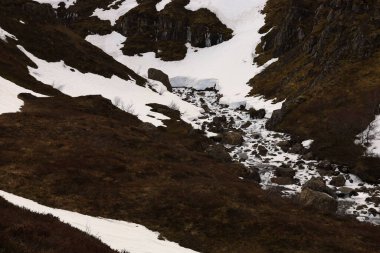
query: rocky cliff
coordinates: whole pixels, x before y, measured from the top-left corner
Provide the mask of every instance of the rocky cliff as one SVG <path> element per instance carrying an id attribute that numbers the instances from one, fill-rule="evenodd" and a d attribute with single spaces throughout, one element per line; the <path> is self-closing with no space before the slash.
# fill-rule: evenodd
<path id="1" fill-rule="evenodd" d="M 380 176 L 377 159 L 362 157 L 364 147 L 353 144 L 357 134 L 361 133 L 376 116 L 380 99 L 380 61 L 380 2 L 375 0 L 354 0 L 314 1 L 304 0 L 300 1 L 284 0 L 279 1 L 269 0 L 265 8 L 266 24 L 261 30 L 264 35 L 261 43 L 257 48 L 258 55 L 255 60 L 260 65 L 272 58 L 280 58 L 277 62 L 250 81 L 253 88 L 252 94 L 259 93 L 271 98 L 287 99 L 281 111 L 275 112 L 267 126 L 271 129 L 281 130 L 303 138 L 311 138 L 316 140 L 313 148 L 316 155 L 351 165 L 364 178 L 376 181 Z"/>

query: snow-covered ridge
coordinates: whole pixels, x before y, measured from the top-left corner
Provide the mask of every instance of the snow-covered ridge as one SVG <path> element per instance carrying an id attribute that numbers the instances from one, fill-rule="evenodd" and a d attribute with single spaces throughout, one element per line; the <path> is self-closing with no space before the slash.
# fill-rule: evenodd
<path id="1" fill-rule="evenodd" d="M 64 4 L 65 2 L 66 7 L 68 7 L 76 3 L 76 0 L 34 0 L 32 1 L 38 2 L 42 4 L 48 4 L 52 5 L 53 8 L 57 8 L 59 7 L 59 3 L 63 2 Z"/>
<path id="2" fill-rule="evenodd" d="M 19 46 L 20 50 L 38 66 L 37 68 L 28 67 L 30 74 L 37 80 L 53 87 L 70 96 L 100 95 L 112 101 L 118 107 L 132 114 L 135 114 L 142 121 L 151 123 L 156 126 L 163 126 L 162 120 L 169 119 L 165 116 L 151 111 L 151 107 L 147 106 L 147 104 L 155 103 L 170 106 L 174 106 L 180 110 L 185 120 L 189 121 L 201 114 L 201 109 L 182 100 L 177 96 L 167 91 L 166 87 L 158 82 L 150 81 L 149 86 L 151 86 L 156 92 L 148 87 L 142 87 L 138 85 L 132 80 L 127 81 L 115 76 L 108 78 L 92 73 L 82 73 L 74 68 L 66 65 L 63 61 L 57 62 L 47 62 L 38 58 L 26 51 L 23 47 Z"/>
<path id="3" fill-rule="evenodd" d="M 111 8 L 107 10 L 101 9 L 102 8 L 97 8 L 94 12 L 92 16 L 95 16 L 102 20 L 108 20 L 110 21 L 112 26 L 113 26 L 117 23 L 116 22 L 121 16 L 125 14 L 132 9 L 138 6 L 138 3 L 134 0 L 125 0 L 115 9 Z M 116 0 L 115 2 L 110 4 L 108 7 L 110 7 L 116 2 L 119 0 Z"/>
<path id="4" fill-rule="evenodd" d="M 11 113 L 18 112 L 20 109 L 24 104 L 22 100 L 17 97 L 20 93 L 30 93 L 36 96 L 40 97 L 44 96 L 21 87 L 7 80 L 0 76 L 0 114 L 7 113 Z"/>
<path id="5" fill-rule="evenodd" d="M 47 207 L 30 200 L 2 191 L 0 191 L 0 196 L 9 202 L 19 207 L 24 208 L 33 212 L 43 214 L 50 214 L 60 219 L 61 221 L 70 225 L 97 238 L 115 250 L 133 253 L 197 253 L 194 251 L 180 246 L 176 243 L 159 239 L 159 233 L 151 231 L 145 227 L 137 224 L 121 221 L 89 216 L 73 212 Z"/>

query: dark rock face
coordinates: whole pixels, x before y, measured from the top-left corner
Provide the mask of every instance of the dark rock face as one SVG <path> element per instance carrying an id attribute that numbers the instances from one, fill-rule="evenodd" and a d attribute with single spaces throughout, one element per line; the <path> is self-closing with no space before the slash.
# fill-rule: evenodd
<path id="1" fill-rule="evenodd" d="M 172 88 L 168 75 L 163 72 L 160 70 L 152 68 L 148 69 L 148 78 L 154 80 L 161 82 L 171 93 L 172 89 Z"/>
<path id="2" fill-rule="evenodd" d="M 358 164 L 364 151 L 362 147 L 354 144 L 355 136 L 364 130 L 374 119 L 380 99 L 380 85 L 376 84 L 369 88 L 368 83 L 380 83 L 380 56 L 380 1 L 354 0 L 342 1 L 338 0 L 330 1 L 325 0 L 321 1 L 302 0 L 298 1 L 284 0 L 279 1 L 269 0 L 264 10 L 266 14 L 266 25 L 260 30 L 264 35 L 261 43 L 257 48 L 256 52 L 259 56 L 254 60 L 260 65 L 273 58 L 280 58 L 277 62 L 267 68 L 251 80 L 252 88 L 252 95 L 257 94 L 280 100 L 286 99 L 281 110 L 275 111 L 267 123 L 268 129 L 284 132 L 307 139 L 315 140 L 311 150 L 315 156 L 354 167 Z M 371 169 L 361 166 L 358 170 L 361 177 L 372 180 L 379 175 L 378 169 Z"/>
<path id="3" fill-rule="evenodd" d="M 208 47 L 222 43 L 224 41 L 229 40 L 232 36 L 232 31 L 219 21 L 216 15 L 206 9 L 201 9 L 194 12 L 184 8 L 189 1 L 174 1 L 168 4 L 163 11 L 157 12 L 156 7 L 157 1 L 153 0 L 149 0 L 141 3 L 118 20 L 117 25 L 117 29 L 128 38 L 123 50 L 125 54 L 130 55 L 154 51 L 156 55 L 164 60 L 179 60 L 184 58 L 187 50 L 184 44 L 189 43 L 193 46 L 198 47 Z"/>

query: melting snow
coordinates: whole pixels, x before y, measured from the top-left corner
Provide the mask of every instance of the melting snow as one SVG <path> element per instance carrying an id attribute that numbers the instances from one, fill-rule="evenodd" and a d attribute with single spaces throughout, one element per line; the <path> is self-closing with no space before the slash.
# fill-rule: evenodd
<path id="1" fill-rule="evenodd" d="M 61 221 L 70 225 L 97 238 L 115 250 L 122 251 L 126 251 L 132 253 L 197 253 L 194 251 L 180 246 L 176 243 L 159 239 L 159 233 L 151 231 L 145 227 L 137 224 L 121 221 L 89 216 L 73 212 L 57 209 L 47 207 L 27 199 L 2 191 L 0 191 L 0 196 L 15 205 L 40 214 L 50 214 L 60 219 Z"/>
<path id="2" fill-rule="evenodd" d="M 38 2 L 42 4 L 49 4 L 53 6 L 53 8 L 57 8 L 59 7 L 59 3 L 61 3 L 62 2 L 66 4 L 66 8 L 74 4 L 75 4 L 76 0 L 34 0 L 32 1 Z"/>
<path id="3" fill-rule="evenodd" d="M 39 97 L 43 96 L 39 94 L 26 89 L 19 86 L 5 79 L 0 76 L 0 114 L 18 112 L 23 105 L 24 103 L 22 100 L 17 97 L 20 93 L 30 93 L 36 96 L 41 96 Z"/>
<path id="4" fill-rule="evenodd" d="M 92 73 L 83 73 L 67 65 L 63 61 L 57 62 L 47 62 L 38 58 L 26 51 L 23 47 L 19 46 L 19 49 L 33 61 L 38 67 L 36 68 L 28 67 L 31 76 L 40 81 L 55 88 L 68 95 L 73 96 L 96 95 L 101 95 L 106 98 L 111 100 L 115 105 L 128 112 L 137 115 L 140 120 L 151 123 L 156 126 L 163 126 L 162 120 L 169 119 L 161 114 L 152 112 L 150 107 L 146 104 L 155 103 L 170 106 L 174 104 L 178 107 L 184 119 L 188 121 L 193 119 L 199 116 L 202 110 L 184 101 L 177 96 L 167 91 L 165 87 L 160 83 L 152 81 L 148 84 L 156 91 L 154 91 L 148 87 L 142 87 L 138 85 L 132 80 L 127 81 L 115 76 L 108 78 Z"/>
<path id="5" fill-rule="evenodd" d="M 170 0 L 162 0 L 158 3 L 157 3 L 156 7 L 157 11 L 160 11 L 164 9 L 166 5 L 170 3 L 172 1 Z"/>
<path id="6" fill-rule="evenodd" d="M 110 8 L 118 0 L 108 6 L 109 8 L 108 10 L 97 8 L 94 12 L 92 16 L 95 16 L 102 20 L 108 20 L 110 21 L 112 26 L 116 24 L 116 22 L 121 16 L 125 14 L 129 11 L 139 5 L 138 4 L 135 0 L 124 0 L 116 9 L 112 8 Z"/>

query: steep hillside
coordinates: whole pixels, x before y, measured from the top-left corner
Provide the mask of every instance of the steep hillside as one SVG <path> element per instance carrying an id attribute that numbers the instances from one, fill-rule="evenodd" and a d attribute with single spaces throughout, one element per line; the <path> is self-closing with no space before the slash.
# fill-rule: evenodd
<path id="1" fill-rule="evenodd" d="M 369 181 L 378 182 L 380 175 L 379 159 L 362 157 L 365 151 L 361 144 L 355 145 L 356 136 L 365 130 L 379 112 L 378 107 L 380 100 L 379 60 L 380 58 L 379 1 L 352 0 L 348 1 L 268 1 L 264 11 L 266 15 L 266 24 L 260 31 L 265 35 L 257 49 L 258 57 L 254 60 L 261 65 L 275 56 L 279 61 L 251 80 L 252 94 L 263 94 L 269 98 L 287 99 L 282 109 L 274 114 L 267 125 L 269 128 L 287 132 L 300 137 L 314 139 L 313 150 L 317 156 L 350 165 L 353 171 Z"/>

